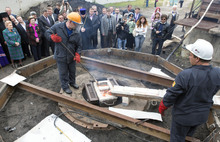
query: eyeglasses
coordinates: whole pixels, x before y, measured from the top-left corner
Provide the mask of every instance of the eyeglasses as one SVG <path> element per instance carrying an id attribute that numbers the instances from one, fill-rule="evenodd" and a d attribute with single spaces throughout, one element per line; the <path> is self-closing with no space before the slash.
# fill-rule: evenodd
<path id="1" fill-rule="evenodd" d="M 167 20 L 165 19 L 160 19 L 163 20 Z"/>

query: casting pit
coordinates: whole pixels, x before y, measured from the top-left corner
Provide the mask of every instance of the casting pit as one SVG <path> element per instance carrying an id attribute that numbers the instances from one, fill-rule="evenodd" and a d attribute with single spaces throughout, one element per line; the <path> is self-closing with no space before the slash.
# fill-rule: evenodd
<path id="1" fill-rule="evenodd" d="M 22 90 L 19 89 L 16 93 L 9 102 L 6 107 L 8 108 L 3 112 L 4 117 L 14 111 L 10 109 L 12 108 L 21 113 L 26 112 L 28 117 L 22 118 L 21 123 L 16 127 L 21 129 L 27 128 L 16 135 L 10 140 L 13 141 L 23 134 L 35 125 L 37 123 L 31 123 L 31 121 L 26 121 L 36 117 L 38 122 L 49 113 L 56 111 L 57 115 L 61 112 L 57 109 L 56 103 L 47 99 L 37 96 L 28 94 L 28 92 L 22 93 Z M 160 89 L 167 88 L 162 86 L 171 85 L 173 80 L 165 77 L 161 79 L 157 79 L 153 74 L 149 74 L 139 71 L 138 73 L 142 76 L 135 76 L 138 75 L 135 70 L 130 71 L 126 71 L 126 68 L 113 67 L 111 64 L 112 69 L 106 65 L 101 66 L 96 62 L 93 64 L 88 65 L 89 60 L 82 56 L 82 62 L 89 70 L 92 75 L 96 78 L 104 77 L 107 78 L 113 77 L 116 78 L 118 83 L 126 86 L 139 87 L 143 87 Z M 26 81 L 54 91 L 59 92 L 59 87 L 58 72 L 56 66 L 37 74 Z M 107 141 L 111 138 L 112 141 L 119 141 L 122 139 L 125 141 L 137 141 L 135 142 L 143 141 L 133 137 L 125 136 L 117 130 L 111 131 L 102 131 L 102 133 L 85 129 L 76 125 L 74 125 L 77 129 L 81 131 L 94 141 Z M 71 97 L 78 100 L 82 104 L 88 104 L 82 96 L 82 89 L 86 82 L 87 84 L 91 78 L 91 77 L 78 63 L 77 68 L 77 73 L 76 82 L 80 87 L 79 91 L 72 88 L 74 93 Z M 171 120 L 170 115 L 166 115 L 163 123 L 160 122 L 150 121 L 150 126 L 154 126 L 157 125 L 158 129 L 151 127 L 150 129 L 158 133 L 162 133 L 167 136 L 169 136 L 165 128 L 169 128 Z M 98 123 L 91 123 L 92 129 L 105 129 L 109 128 L 109 124 L 108 120 L 113 122 L 118 119 L 108 119 L 112 117 L 106 117 L 105 118 L 106 114 L 96 122 Z M 130 104 L 125 108 L 131 109 L 136 107 L 136 110 L 146 110 L 146 100 L 131 99 Z M 150 141 L 158 141 L 157 136 L 161 139 L 168 139 L 168 137 L 161 138 L 160 135 L 153 135 L 156 137 L 151 137 L 152 133 L 147 133 L 150 131 L 142 131 L 142 133 L 137 132 L 132 130 L 127 130 L 141 137 Z M 81 110 L 86 112 L 80 115 L 87 115 L 86 120 L 88 117 L 95 118 L 100 116 L 100 111 L 98 109 L 102 110 L 103 110 L 103 107 L 99 107 L 96 112 L 92 110 L 86 110 L 84 106 L 80 105 L 83 107 L 78 107 L 80 114 Z M 160 59 L 157 57 L 153 57 L 153 61 L 158 64 L 162 65 L 164 68 L 168 68 L 168 72 L 172 71 L 177 73 L 179 68 L 172 68 L 173 66 Z M 43 68 L 48 66 L 43 63 L 41 64 L 38 63 L 36 68 L 29 68 L 28 66 L 29 71 L 23 72 L 23 70 L 19 70 L 20 74 L 21 74 L 27 77 L 33 74 L 32 70 L 39 71 L 39 65 Z M 152 58 L 148 56 L 141 54 L 137 56 L 133 52 L 129 55 L 135 55 L 131 57 L 138 57 L 146 60 L 140 63 L 140 58 L 136 63 L 138 67 L 141 64 L 149 63 Z M 132 121 L 136 121 L 132 119 L 128 119 L 130 120 L 118 121 L 118 123 L 130 128 L 138 128 L 138 125 L 132 125 L 135 123 L 129 123 Z M 204 132 L 205 127 L 203 125 L 194 136 L 198 138 L 203 139 L 209 134 Z M 61 111 L 65 112 L 71 110 L 75 114 L 79 114 L 71 107 L 63 107 L 64 105 L 59 103 L 59 105 L 63 110 Z M 77 120 L 73 120 L 67 113 L 66 117 L 70 120 L 75 122 L 79 120 L 84 119 L 79 115 L 76 116 Z M 120 51 L 120 54 L 124 54 L 124 60 L 120 59 L 123 63 L 128 60 L 125 51 Z M 134 129 L 139 131 L 146 127 L 148 124 L 144 122 L 144 125 L 140 124 L 140 129 Z M 33 101 L 29 106 L 22 102 L 27 100 L 32 100 Z M 153 110 L 157 112 L 158 106 L 154 106 L 147 111 Z M 38 102 L 46 101 L 45 105 L 41 106 Z M 11 101 L 18 100 L 19 102 L 15 105 Z M 7 133 L 1 131 L 4 136 L 8 136 Z M 170 109 L 168 109 L 166 114 L 171 114 Z M 18 87 L 25 90 L 26 90 L 23 85 Z M 112 50 L 111 55 L 114 55 L 115 50 Z M 151 83 L 151 79 L 153 80 L 156 78 L 154 83 Z M 39 107 L 45 110 L 43 111 L 39 111 Z M 5 120 L 9 120 L 10 116 L 7 116 Z M 91 118 L 88 122 L 94 121 Z M 64 94 L 57 96 L 66 96 Z M 30 112 L 27 111 L 28 108 L 30 108 Z M 48 94 L 43 92 L 42 95 Z M 98 51 L 93 51 L 95 52 L 99 54 Z M 156 85 L 155 83 L 163 85 Z M 23 106 L 26 108 L 22 110 Z M 33 90 L 32 88 L 27 91 Z M 32 116 L 34 111 L 35 115 Z M 143 133 L 146 133 L 150 135 L 143 134 Z M 94 53 L 91 50 L 90 53 Z M 202 132 L 205 135 L 201 135 Z M 133 58 L 132 61 L 135 62 Z M 28 127 L 27 125 L 32 125 Z M 31 107 L 32 104 L 35 104 Z"/>

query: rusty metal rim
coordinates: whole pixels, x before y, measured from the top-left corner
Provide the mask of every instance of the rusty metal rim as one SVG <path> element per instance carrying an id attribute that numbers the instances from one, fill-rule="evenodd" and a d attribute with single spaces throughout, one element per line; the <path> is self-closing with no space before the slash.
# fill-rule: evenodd
<path id="1" fill-rule="evenodd" d="M 80 101 L 67 96 L 63 96 L 58 93 L 46 89 L 41 87 L 36 86 L 32 84 L 26 82 L 22 82 L 17 85 L 18 89 L 19 88 L 38 95 L 44 97 L 48 98 L 52 100 L 81 110 L 93 115 L 98 116 L 105 119 L 110 120 L 117 123 L 130 128 L 158 138 L 164 140 L 169 141 L 170 134 L 169 130 L 166 129 L 146 122 L 137 126 L 136 124 L 139 120 L 134 119 L 117 113 L 109 111 L 109 110 Z M 187 142 L 188 141 L 200 141 L 200 140 L 190 137 L 186 137 Z"/>

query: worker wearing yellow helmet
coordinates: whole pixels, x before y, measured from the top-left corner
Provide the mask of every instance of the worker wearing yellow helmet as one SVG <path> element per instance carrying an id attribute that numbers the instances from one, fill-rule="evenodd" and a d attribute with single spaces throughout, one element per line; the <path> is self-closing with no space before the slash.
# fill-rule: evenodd
<path id="1" fill-rule="evenodd" d="M 207 121 L 210 110 L 213 103 L 213 96 L 217 93 L 220 88 L 220 68 L 212 67 L 209 62 L 211 61 L 213 53 L 213 47 L 211 43 L 203 39 L 199 39 L 194 43 L 186 46 L 186 50 L 190 51 L 189 59 L 192 66 L 184 70 L 178 74 L 171 88 L 168 88 L 166 93 L 161 102 L 159 106 L 159 111 L 163 116 L 165 110 L 172 105 L 172 118 L 171 131 L 170 142 L 185 142 L 185 136 L 193 136 L 194 133 L 197 127 Z"/>
<path id="2" fill-rule="evenodd" d="M 81 16 L 76 12 L 72 12 L 67 15 L 68 20 L 66 22 L 53 25 L 51 28 L 46 31 L 46 36 L 48 40 L 53 40 L 51 41 L 55 42 L 55 46 L 54 59 L 56 60 L 59 73 L 59 77 L 61 85 L 61 87 L 65 93 L 69 94 L 73 94 L 70 87 L 77 89 L 80 87 L 76 84 L 75 75 L 76 68 L 75 66 L 76 62 L 80 62 L 81 41 L 81 37 L 79 31 L 77 28 L 81 23 Z"/>

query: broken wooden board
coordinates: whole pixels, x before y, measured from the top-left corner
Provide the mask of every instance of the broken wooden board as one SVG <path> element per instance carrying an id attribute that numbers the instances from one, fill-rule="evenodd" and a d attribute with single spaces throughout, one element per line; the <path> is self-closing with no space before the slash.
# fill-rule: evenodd
<path id="1" fill-rule="evenodd" d="M 165 48 L 169 46 L 173 43 L 178 43 L 182 40 L 180 38 L 174 35 L 172 35 L 172 39 L 170 40 L 166 40 L 163 45 L 163 48 Z"/>

